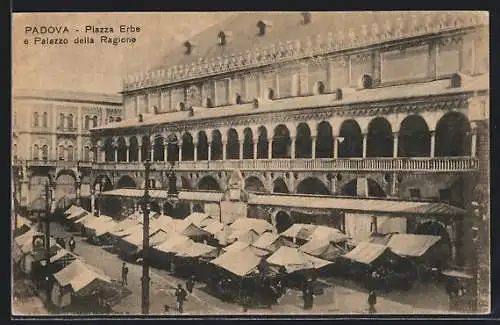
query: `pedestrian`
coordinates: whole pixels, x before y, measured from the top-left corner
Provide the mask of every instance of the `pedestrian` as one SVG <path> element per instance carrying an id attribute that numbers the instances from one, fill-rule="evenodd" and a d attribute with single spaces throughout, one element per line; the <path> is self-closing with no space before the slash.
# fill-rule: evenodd
<path id="1" fill-rule="evenodd" d="M 305 309 L 307 310 L 312 308 L 313 306 L 313 301 L 314 297 L 313 286 L 312 278 L 308 277 L 304 286 L 303 292 L 304 308 Z"/>
<path id="2" fill-rule="evenodd" d="M 60 240 L 60 241 L 59 245 L 64 249 L 66 249 L 66 244 L 65 239 L 61 237 Z"/>
<path id="3" fill-rule="evenodd" d="M 125 261 L 122 265 L 121 276 L 122 274 L 122 285 L 128 285 L 127 279 L 128 271 L 128 266 L 127 268 Z"/>
<path id="4" fill-rule="evenodd" d="M 368 295 L 369 313 L 369 314 L 373 314 L 377 312 L 376 311 L 375 306 L 377 302 L 377 296 L 375 290 L 370 290 Z"/>
<path id="5" fill-rule="evenodd" d="M 190 277 L 186 283 L 186 288 L 189 293 L 192 293 L 194 288 L 195 280 L 195 276 L 193 275 L 191 276 Z"/>
<path id="6" fill-rule="evenodd" d="M 70 251 L 73 252 L 74 252 L 74 251 L 76 247 L 76 243 L 73 237 L 74 236 L 71 236 L 68 244 L 69 244 Z"/>
<path id="7" fill-rule="evenodd" d="M 178 309 L 179 313 L 183 313 L 183 306 L 184 302 L 186 299 L 187 293 L 183 288 L 181 284 L 178 284 L 178 286 L 175 293 L 176 299 L 177 297 Z"/>

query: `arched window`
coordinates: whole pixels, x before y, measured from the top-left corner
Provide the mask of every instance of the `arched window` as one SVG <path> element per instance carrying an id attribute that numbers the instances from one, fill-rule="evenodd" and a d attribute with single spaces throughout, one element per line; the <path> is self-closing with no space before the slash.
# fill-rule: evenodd
<path id="1" fill-rule="evenodd" d="M 74 115 L 70 114 L 68 116 L 68 129 L 71 129 L 69 130 L 73 129 L 73 116 Z"/>
<path id="2" fill-rule="evenodd" d="M 33 126 L 35 127 L 39 127 L 39 116 L 38 112 L 35 112 L 33 116 Z"/>
<path id="3" fill-rule="evenodd" d="M 39 158 L 39 146 L 35 144 L 33 148 L 33 160 L 38 160 Z"/>
<path id="4" fill-rule="evenodd" d="M 121 118 L 120 117 L 116 117 L 115 122 L 121 122 Z"/>
<path id="5" fill-rule="evenodd" d="M 113 116 L 109 116 L 109 123 L 115 122 L 114 121 L 114 117 Z"/>
<path id="6" fill-rule="evenodd" d="M 90 127 L 90 118 L 87 114 L 85 117 L 85 123 L 84 121 L 85 125 L 84 123 L 85 126 L 84 127 L 87 131 Z"/>
<path id="7" fill-rule="evenodd" d="M 59 122 L 59 126 L 62 130 L 64 128 L 64 124 L 65 116 L 63 113 L 60 113 Z"/>
<path id="8" fill-rule="evenodd" d="M 42 148 L 42 159 L 44 160 L 48 160 L 48 147 L 47 145 L 43 145 Z"/>
<path id="9" fill-rule="evenodd" d="M 83 156 L 83 160 L 86 161 L 90 161 L 90 150 L 89 146 L 85 146 L 84 149 Z"/>
<path id="10" fill-rule="evenodd" d="M 97 127 L 98 125 L 98 117 L 94 115 L 92 120 L 93 124 L 92 122 L 92 127 Z"/>
<path id="11" fill-rule="evenodd" d="M 48 116 L 47 112 L 44 112 L 43 115 L 42 122 L 42 126 L 43 128 L 47 128 L 48 124 Z"/>
<path id="12" fill-rule="evenodd" d="M 68 159 L 66 160 L 70 161 L 73 161 L 74 159 L 74 150 L 72 145 L 71 144 L 68 148 Z"/>
<path id="13" fill-rule="evenodd" d="M 64 155 L 64 148 L 61 144 L 58 148 L 58 156 L 59 160 L 65 160 Z"/>

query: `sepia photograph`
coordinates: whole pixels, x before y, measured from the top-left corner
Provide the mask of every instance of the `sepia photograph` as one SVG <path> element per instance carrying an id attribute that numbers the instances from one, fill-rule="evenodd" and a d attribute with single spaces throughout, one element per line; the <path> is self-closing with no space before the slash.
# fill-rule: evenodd
<path id="1" fill-rule="evenodd" d="M 12 13 L 11 180 L 11 316 L 166 316 L 353 315 L 484 315 L 491 312 L 490 214 L 489 13 L 484 11 L 411 11 L 201 12 Z"/>

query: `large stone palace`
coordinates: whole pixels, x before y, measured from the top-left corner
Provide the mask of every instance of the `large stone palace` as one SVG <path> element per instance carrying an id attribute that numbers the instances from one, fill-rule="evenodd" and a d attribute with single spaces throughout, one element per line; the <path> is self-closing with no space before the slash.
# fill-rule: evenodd
<path id="1" fill-rule="evenodd" d="M 56 196 L 58 200 L 68 194 L 74 197 L 76 192 L 75 181 L 83 181 L 82 188 L 89 188 L 90 178 L 79 180 L 79 167 L 90 169 L 92 158 L 92 143 L 89 130 L 94 127 L 99 127 L 111 121 L 123 119 L 122 99 L 120 95 L 101 94 L 65 91 L 22 89 L 14 89 L 12 105 L 12 157 L 16 182 L 16 199 L 22 205 L 26 205 L 39 197 L 43 185 L 49 175 L 56 183 Z"/>
<path id="2" fill-rule="evenodd" d="M 477 185 L 488 183 L 489 127 L 489 41 L 487 15 L 465 12 L 269 13 L 236 13 L 168 52 L 159 63 L 143 74 L 127 77 L 123 84 L 124 120 L 91 129 L 93 160 L 91 168 L 80 168 L 81 177 L 90 178 L 91 189 L 113 200 L 124 200 L 119 204 L 109 204 L 107 214 L 120 214 L 124 208 L 136 208 L 146 182 L 152 187 L 153 209 L 172 215 L 186 215 L 193 211 L 203 211 L 227 217 L 229 201 L 238 203 L 239 214 L 269 219 L 280 231 L 294 222 L 313 222 L 333 224 L 358 239 L 371 232 L 410 232 L 440 234 L 449 242 L 452 260 L 461 265 L 471 249 L 471 221 L 468 217 Z M 180 190 L 178 201 L 171 202 L 166 192 L 172 170 Z M 144 160 L 153 161 L 149 180 L 144 179 Z M 246 195 L 227 195 L 239 181 Z"/>

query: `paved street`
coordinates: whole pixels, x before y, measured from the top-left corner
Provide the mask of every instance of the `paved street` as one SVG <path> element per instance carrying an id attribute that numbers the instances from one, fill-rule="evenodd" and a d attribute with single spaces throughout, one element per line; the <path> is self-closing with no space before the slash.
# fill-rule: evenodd
<path id="1" fill-rule="evenodd" d="M 379 296 L 376 308 L 379 314 L 423 314 L 447 313 L 448 300 L 443 288 L 437 288 L 431 285 L 416 285 L 410 292 L 393 292 Z M 324 294 L 316 297 L 313 309 L 307 313 L 314 314 L 367 314 L 367 291 L 351 281 L 331 279 L 320 279 L 326 286 Z M 150 314 L 164 314 L 162 307 L 166 304 L 172 307 L 167 314 L 177 314 L 173 287 L 180 283 L 184 284 L 184 280 L 180 280 L 170 275 L 164 270 L 151 268 Z M 223 301 L 203 291 L 204 284 L 199 282 L 185 304 L 185 314 L 244 314 L 242 308 L 234 304 Z M 100 247 L 89 244 L 79 236 L 75 236 L 77 243 L 76 253 L 83 257 L 88 263 L 103 270 L 109 276 L 117 280 L 121 278 L 121 268 L 122 260 L 116 255 L 111 253 Z M 117 313 L 130 314 L 141 314 L 141 282 L 142 266 L 135 264 L 129 264 L 128 288 L 133 292 L 113 308 Z M 302 307 L 301 291 L 289 290 L 272 309 L 251 309 L 245 314 L 271 313 L 284 314 L 292 314 L 305 313 Z M 66 238 L 70 236 L 59 224 L 53 224 L 51 231 L 56 237 L 62 236 Z"/>

